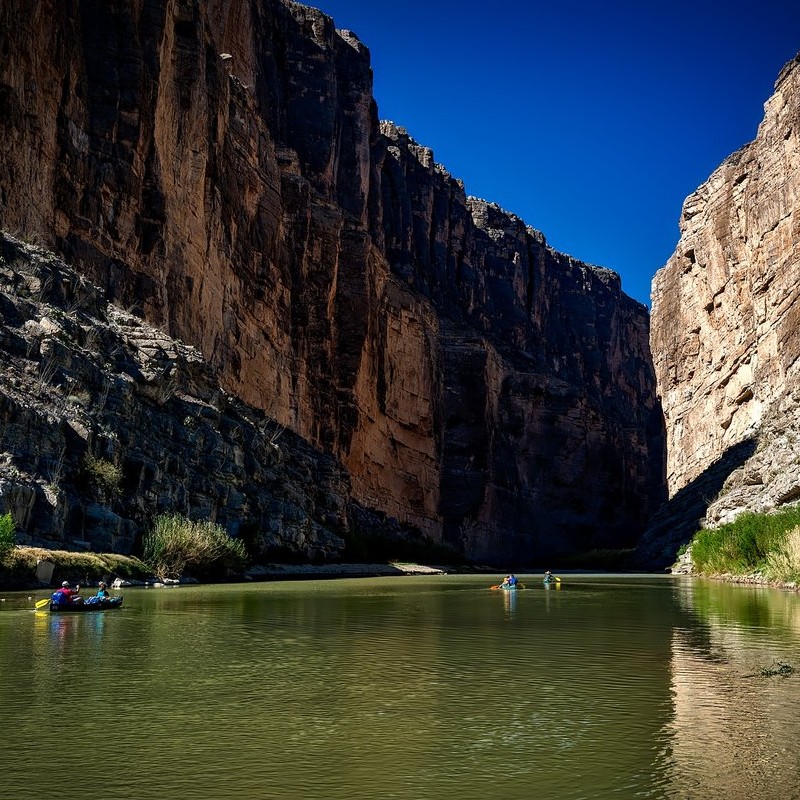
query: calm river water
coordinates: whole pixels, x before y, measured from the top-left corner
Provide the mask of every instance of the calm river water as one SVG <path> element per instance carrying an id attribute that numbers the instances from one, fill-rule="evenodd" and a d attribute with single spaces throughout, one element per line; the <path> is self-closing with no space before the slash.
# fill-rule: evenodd
<path id="1" fill-rule="evenodd" d="M 800 798 L 800 599 L 793 594 L 660 576 L 565 576 L 561 590 L 543 588 L 538 576 L 527 579 L 527 589 L 512 596 L 487 589 L 493 576 L 444 576 L 273 583 L 152 590 L 125 590 L 125 608 L 105 613 L 68 616 L 32 612 L 31 592 L 0 595 L 0 799 L 46 800 L 58 794 L 127 800 L 318 799 L 487 800 L 491 798 Z M 773 674 L 783 663 L 798 668 L 794 674 Z"/>

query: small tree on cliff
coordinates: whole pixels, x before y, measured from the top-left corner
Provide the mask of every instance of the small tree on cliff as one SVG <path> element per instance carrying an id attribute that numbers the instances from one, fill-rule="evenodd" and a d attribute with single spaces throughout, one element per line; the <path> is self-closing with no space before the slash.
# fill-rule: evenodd
<path id="1" fill-rule="evenodd" d="M 0 517 L 0 559 L 4 559 L 15 546 L 16 527 L 11 513 L 8 512 Z"/>

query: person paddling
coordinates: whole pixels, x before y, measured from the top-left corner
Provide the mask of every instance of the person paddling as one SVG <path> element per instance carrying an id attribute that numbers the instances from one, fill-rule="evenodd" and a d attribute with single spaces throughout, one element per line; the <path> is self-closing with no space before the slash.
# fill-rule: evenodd
<path id="1" fill-rule="evenodd" d="M 100 581 L 96 595 L 87 599 L 84 603 L 91 605 L 108 603 L 111 599 L 108 591 L 106 581 Z"/>
<path id="2" fill-rule="evenodd" d="M 52 602 L 56 605 L 67 605 L 74 602 L 81 602 L 82 598 L 80 596 L 80 587 L 79 583 L 75 588 L 71 587 L 68 581 L 63 581 L 60 589 L 57 590 L 52 596 Z"/>

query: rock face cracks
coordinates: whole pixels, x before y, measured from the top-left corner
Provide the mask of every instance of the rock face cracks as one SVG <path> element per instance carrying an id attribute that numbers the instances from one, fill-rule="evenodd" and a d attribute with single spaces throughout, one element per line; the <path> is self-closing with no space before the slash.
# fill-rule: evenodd
<path id="1" fill-rule="evenodd" d="M 107 302 L 102 291 L 50 253 L 0 234 L 0 498 L 3 509 L 11 511 L 22 542 L 60 548 L 91 547 L 105 551 L 131 553 L 157 513 L 174 513 L 214 521 L 246 541 L 252 556 L 266 559 L 286 555 L 311 561 L 339 559 L 355 536 L 380 527 L 382 521 L 351 501 L 349 477 L 333 456 L 320 453 L 270 419 L 221 390 L 215 374 L 196 349 L 172 339 L 128 312 Z"/>
<path id="2" fill-rule="evenodd" d="M 338 459 L 348 470 L 354 498 L 478 559 L 536 559 L 570 551 L 632 545 L 663 494 L 663 433 L 648 342 L 648 310 L 622 293 L 617 275 L 551 250 L 543 235 L 491 203 L 467 197 L 463 186 L 401 128 L 377 120 L 368 50 L 317 10 L 275 0 L 241 2 L 174 0 L 39 2 L 5 1 L 0 9 L 0 137 L 0 222 L 6 229 L 35 236 L 108 293 L 109 300 L 136 311 L 162 330 L 198 348 L 231 393 Z"/>
<path id="3" fill-rule="evenodd" d="M 693 511 L 680 527 L 683 539 L 703 521 L 711 525 L 729 520 L 743 510 L 767 510 L 800 497 L 796 379 L 800 368 L 800 203 L 800 55 L 780 73 L 755 140 L 731 156 L 685 201 L 680 221 L 681 237 L 675 253 L 654 278 L 651 345 L 667 431 L 667 478 L 673 507 L 681 499 L 705 492 L 704 502 L 687 501 Z M 707 480 L 714 473 L 714 491 L 708 491 Z M 674 519 L 673 533 L 680 528 Z"/>

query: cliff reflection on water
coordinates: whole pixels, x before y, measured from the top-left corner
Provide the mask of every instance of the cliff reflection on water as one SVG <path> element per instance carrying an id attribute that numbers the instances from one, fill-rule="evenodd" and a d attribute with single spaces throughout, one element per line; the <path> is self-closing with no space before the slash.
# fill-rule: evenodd
<path id="1" fill-rule="evenodd" d="M 800 605 L 797 595 L 769 589 L 723 585 L 698 580 L 678 584 L 676 592 L 681 609 L 690 614 L 696 625 L 673 628 L 671 670 L 674 713 L 667 730 L 670 748 L 666 773 L 675 796 L 705 798 L 800 798 L 800 758 L 796 744 L 800 735 L 800 717 L 797 713 L 800 642 Z"/>
<path id="2" fill-rule="evenodd" d="M 795 747 L 800 727 L 795 711 L 800 674 L 762 675 L 780 662 L 800 668 L 800 598 L 792 594 L 660 576 L 568 575 L 561 589 L 543 589 L 540 576 L 522 578 L 529 588 L 515 593 L 488 589 L 497 579 L 456 575 L 130 591 L 120 611 L 63 616 L 32 612 L 32 597 L 9 595 L 0 606 L 0 751 L 13 754 L 0 773 L 0 799 L 39 800 L 61 793 L 65 774 L 74 787 L 97 788 L 122 800 L 214 800 L 226 796 L 259 800 L 407 800 L 443 796 L 480 800 L 496 795 L 573 800 L 622 797 L 673 800 L 785 800 L 799 797 L 795 784 L 800 771 Z"/>

